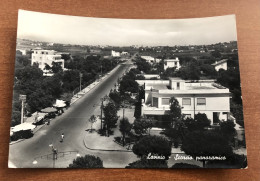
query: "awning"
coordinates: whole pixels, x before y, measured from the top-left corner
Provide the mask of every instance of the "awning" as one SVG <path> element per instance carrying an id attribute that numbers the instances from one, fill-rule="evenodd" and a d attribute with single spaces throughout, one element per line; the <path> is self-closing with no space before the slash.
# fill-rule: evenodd
<path id="1" fill-rule="evenodd" d="M 16 126 L 11 128 L 11 132 L 17 132 L 23 130 L 32 130 L 37 126 L 30 124 L 32 123 L 21 123 L 23 124 L 16 125 Z"/>
<path id="2" fill-rule="evenodd" d="M 40 111 L 46 113 L 56 112 L 57 110 L 57 109 L 52 107 L 48 107 L 43 109 Z"/>

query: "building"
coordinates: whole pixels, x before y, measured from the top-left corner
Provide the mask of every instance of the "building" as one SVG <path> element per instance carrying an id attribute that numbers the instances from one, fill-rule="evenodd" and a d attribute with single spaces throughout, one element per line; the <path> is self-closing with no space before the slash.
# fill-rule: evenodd
<path id="1" fill-rule="evenodd" d="M 143 76 L 145 80 L 153 79 L 152 80 L 160 79 L 160 75 L 158 74 L 138 74 L 136 75 Z"/>
<path id="2" fill-rule="evenodd" d="M 117 52 L 113 50 L 111 52 L 111 56 L 114 57 L 120 57 L 120 52 Z"/>
<path id="3" fill-rule="evenodd" d="M 216 61 L 216 62 L 210 65 L 214 66 L 216 71 L 219 71 L 221 69 L 227 70 L 227 59 L 224 59 L 220 61 Z"/>
<path id="4" fill-rule="evenodd" d="M 176 67 L 176 69 L 179 69 L 181 67 L 179 61 L 178 57 L 174 58 L 176 59 L 165 59 L 164 62 L 164 70 L 168 69 L 166 68 L 171 68 Z"/>
<path id="5" fill-rule="evenodd" d="M 151 64 L 158 63 L 162 60 L 161 59 L 152 57 L 150 56 L 141 56 L 142 59 L 147 60 L 145 61 Z"/>
<path id="6" fill-rule="evenodd" d="M 44 69 L 47 63 L 50 66 L 52 66 L 52 62 L 55 62 L 60 64 L 63 70 L 64 68 L 64 61 L 65 60 L 61 59 L 61 54 L 58 54 L 56 51 L 52 50 L 45 50 L 37 48 L 38 49 L 34 49 L 32 54 L 31 57 L 31 65 L 35 64 L 33 63 L 38 63 L 40 69 L 44 70 Z"/>
<path id="7" fill-rule="evenodd" d="M 175 97 L 178 101 L 182 109 L 182 113 L 185 117 L 189 117 L 194 118 L 195 115 L 199 113 L 205 113 L 210 121 L 211 119 L 211 124 L 217 124 L 221 120 L 227 120 L 230 115 L 230 93 L 229 89 L 215 83 L 214 80 L 201 80 L 196 82 L 187 80 L 183 80 L 179 78 L 171 78 L 168 80 L 136 80 L 140 86 L 144 86 L 145 92 L 145 98 L 142 104 L 142 115 L 149 117 L 154 117 L 160 120 L 162 116 L 170 112 L 170 104 L 169 102 L 171 97 Z"/>

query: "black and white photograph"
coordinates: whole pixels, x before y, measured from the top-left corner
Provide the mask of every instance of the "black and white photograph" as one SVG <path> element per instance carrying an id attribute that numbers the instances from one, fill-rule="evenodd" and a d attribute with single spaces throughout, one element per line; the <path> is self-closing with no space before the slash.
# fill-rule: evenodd
<path id="1" fill-rule="evenodd" d="M 243 169 L 247 168 L 247 158 L 240 77 L 236 21 L 236 15 L 183 19 L 126 19 L 83 17 L 43 13 L 23 10 L 19 10 L 16 46 L 15 64 L 8 164 L 8 168 L 173 168 L 232 168 Z"/>

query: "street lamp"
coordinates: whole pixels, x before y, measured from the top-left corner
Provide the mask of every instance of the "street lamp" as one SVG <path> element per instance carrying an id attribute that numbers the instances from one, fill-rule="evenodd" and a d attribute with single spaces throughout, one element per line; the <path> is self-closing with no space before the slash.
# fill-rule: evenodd
<path id="1" fill-rule="evenodd" d="M 21 113 L 21 125 L 24 121 L 24 104 L 26 100 L 26 95 L 21 95 L 19 96 L 19 100 L 23 101 L 22 102 Z"/>
<path id="2" fill-rule="evenodd" d="M 52 158 L 53 164 L 53 168 L 55 168 L 55 162 L 58 158 L 59 157 L 64 157 L 64 156 L 72 153 L 76 153 L 76 157 L 80 157 L 80 155 L 78 151 L 73 151 L 57 152 L 59 151 L 55 148 L 54 148 L 53 144 L 50 144 L 49 147 L 51 147 L 52 153 L 44 155 L 39 156 L 34 158 L 34 161 L 31 163 L 35 165 L 38 164 L 37 158 L 38 159 L 45 159 L 49 160 L 47 159 Z"/>
<path id="3" fill-rule="evenodd" d="M 81 83 L 83 75 L 82 73 L 79 73 L 80 81 L 80 93 L 81 91 Z"/>
<path id="4" fill-rule="evenodd" d="M 108 96 L 106 95 L 102 98 L 100 98 L 101 102 L 101 106 L 100 104 L 101 108 L 100 106 L 101 112 L 100 116 L 101 122 L 101 131 L 102 129 L 102 125 L 103 113 L 103 109 L 104 105 L 103 102 L 108 99 Z M 94 107 L 98 105 L 99 104 L 95 104 L 95 105 L 92 106 Z"/>

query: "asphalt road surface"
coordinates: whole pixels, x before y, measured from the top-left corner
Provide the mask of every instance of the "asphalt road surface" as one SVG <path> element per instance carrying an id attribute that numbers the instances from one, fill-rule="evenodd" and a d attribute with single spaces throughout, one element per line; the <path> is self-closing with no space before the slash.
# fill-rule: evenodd
<path id="1" fill-rule="evenodd" d="M 51 143 L 59 152 L 68 151 L 78 151 L 81 155 L 90 154 L 98 156 L 102 159 L 105 167 L 119 167 L 124 168 L 129 163 L 136 159 L 135 155 L 130 152 L 119 152 L 97 151 L 93 151 L 89 150 L 84 146 L 83 141 L 89 118 L 93 113 L 96 108 L 92 106 L 100 103 L 100 98 L 108 94 L 111 88 L 113 88 L 118 78 L 122 76 L 126 69 L 131 65 L 127 64 L 121 64 L 118 69 L 110 74 L 106 79 L 99 83 L 99 84 L 71 106 L 65 113 L 51 121 L 50 125 L 43 126 L 32 138 L 10 145 L 9 152 L 9 167 L 28 168 L 49 168 L 53 167 L 53 162 L 52 157 L 46 158 L 37 158 L 37 164 L 33 164 L 35 157 L 52 153 L 50 146 Z M 76 156 L 76 152 L 74 152 L 63 157 L 60 157 L 56 160 L 55 167 L 63 168 L 68 166 Z M 64 142 L 60 142 L 62 132 L 65 135 Z"/>

